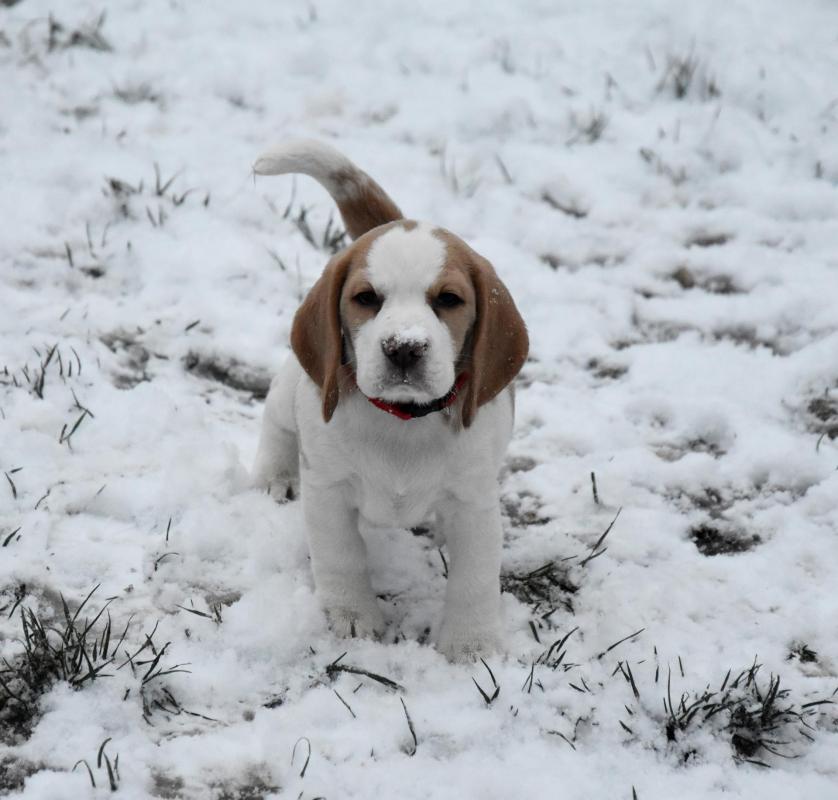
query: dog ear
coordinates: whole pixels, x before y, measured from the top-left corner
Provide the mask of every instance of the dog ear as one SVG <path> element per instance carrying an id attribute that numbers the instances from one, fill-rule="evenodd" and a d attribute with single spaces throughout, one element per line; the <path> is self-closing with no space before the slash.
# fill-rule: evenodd
<path id="1" fill-rule="evenodd" d="M 319 279 L 310 290 L 294 317 L 291 333 L 291 346 L 303 369 L 320 388 L 321 392 L 323 417 L 326 422 L 330 421 L 339 400 L 342 347 L 342 332 L 340 318 L 340 299 L 351 261 L 351 251 L 345 251 L 335 256 L 327 265 Z"/>
<path id="2" fill-rule="evenodd" d="M 515 378 L 525 362 L 528 352 L 528 337 L 525 324 L 518 311 L 510 294 L 489 262 L 473 253 L 470 273 L 476 295 L 476 318 L 472 334 L 470 379 L 467 385 L 462 408 L 463 426 L 467 428 L 471 425 L 479 407 L 489 402 Z"/>

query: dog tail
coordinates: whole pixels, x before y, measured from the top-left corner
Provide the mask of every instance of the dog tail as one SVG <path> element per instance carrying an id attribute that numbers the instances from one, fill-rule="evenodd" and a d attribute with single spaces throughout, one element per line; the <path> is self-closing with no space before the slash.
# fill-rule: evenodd
<path id="1" fill-rule="evenodd" d="M 293 173 L 302 173 L 314 178 L 327 190 L 337 204 L 350 237 L 355 239 L 370 230 L 383 224 L 404 218 L 401 211 L 383 189 L 370 177 L 339 151 L 326 144 L 311 139 L 298 139 L 287 141 L 262 154 L 253 165 L 254 173 L 260 175 L 273 175 Z"/>

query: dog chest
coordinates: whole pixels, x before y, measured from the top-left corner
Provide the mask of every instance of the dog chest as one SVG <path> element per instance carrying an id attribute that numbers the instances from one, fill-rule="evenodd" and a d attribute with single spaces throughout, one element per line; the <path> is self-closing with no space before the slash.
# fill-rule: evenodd
<path id="1" fill-rule="evenodd" d="M 368 460 L 351 481 L 357 506 L 362 517 L 374 525 L 386 527 L 410 527 L 421 523 L 426 520 L 440 493 L 441 473 L 440 466 L 420 459 L 410 462 L 403 460 L 398 463 L 385 459 L 373 464 Z"/>

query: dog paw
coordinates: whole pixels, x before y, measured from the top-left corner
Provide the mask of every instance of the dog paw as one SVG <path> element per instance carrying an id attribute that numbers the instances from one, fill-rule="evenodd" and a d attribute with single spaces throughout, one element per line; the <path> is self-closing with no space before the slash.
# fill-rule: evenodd
<path id="1" fill-rule="evenodd" d="M 295 476 L 277 475 L 268 475 L 270 476 L 255 474 L 250 481 L 252 486 L 267 492 L 279 504 L 295 500 L 299 495 L 299 482 Z"/>
<path id="2" fill-rule="evenodd" d="M 436 642 L 437 649 L 451 662 L 467 662 L 487 657 L 501 650 L 501 638 L 499 630 L 500 626 L 468 626 L 443 623 Z"/>
<path id="3" fill-rule="evenodd" d="M 276 502 L 281 504 L 295 500 L 299 495 L 299 489 L 296 481 L 289 480 L 273 481 L 267 487 L 268 494 L 273 497 Z"/>
<path id="4" fill-rule="evenodd" d="M 384 617 L 377 603 L 360 607 L 333 606 L 326 609 L 326 615 L 331 629 L 334 634 L 343 638 L 378 638 L 383 634 L 385 627 Z"/>

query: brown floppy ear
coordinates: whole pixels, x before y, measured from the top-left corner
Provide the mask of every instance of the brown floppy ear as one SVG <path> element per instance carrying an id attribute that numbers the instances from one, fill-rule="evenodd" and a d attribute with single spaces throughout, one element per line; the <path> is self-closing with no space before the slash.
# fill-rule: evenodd
<path id="1" fill-rule="evenodd" d="M 350 252 L 344 252 L 334 257 L 327 265 L 322 275 L 311 289 L 294 317 L 291 333 L 291 346 L 303 369 L 320 388 L 322 401 L 322 413 L 325 421 L 329 422 L 338 403 L 340 390 L 339 383 L 342 349 L 342 333 L 340 319 L 340 298 L 351 260 Z"/>
<path id="2" fill-rule="evenodd" d="M 476 297 L 476 319 L 472 333 L 471 365 L 470 377 L 464 397 L 462 412 L 463 426 L 467 428 L 471 425 L 478 408 L 491 400 L 513 381 L 525 362 L 528 352 L 528 337 L 525 324 L 518 311 L 511 296 L 489 262 L 475 254 L 470 270 Z"/>

